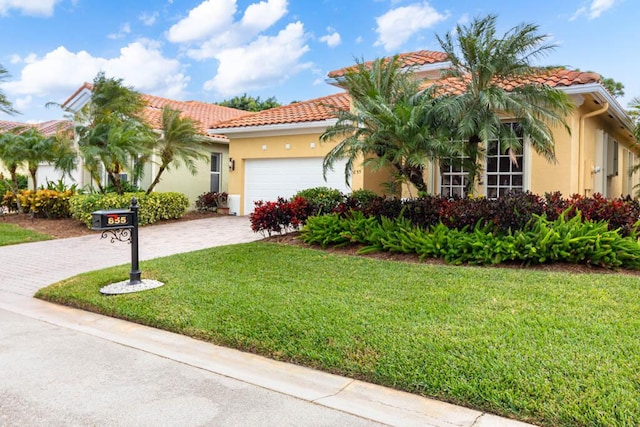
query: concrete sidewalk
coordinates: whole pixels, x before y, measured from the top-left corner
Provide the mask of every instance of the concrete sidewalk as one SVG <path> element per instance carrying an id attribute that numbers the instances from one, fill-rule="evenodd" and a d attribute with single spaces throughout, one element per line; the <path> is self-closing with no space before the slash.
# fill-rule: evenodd
<path id="1" fill-rule="evenodd" d="M 0 248 L 3 266 L 0 275 L 0 425 L 110 425 L 320 426 L 367 426 L 384 425 L 407 426 L 521 426 L 525 424 L 418 396 L 213 345 L 186 337 L 120 320 L 35 300 L 31 296 L 38 288 L 81 272 L 129 262 L 129 245 L 117 242 L 112 244 L 93 236 L 34 243 Z M 145 259 L 214 246 L 255 240 L 261 237 L 250 232 L 247 218 L 228 217 L 193 221 L 140 229 L 140 256 Z"/>

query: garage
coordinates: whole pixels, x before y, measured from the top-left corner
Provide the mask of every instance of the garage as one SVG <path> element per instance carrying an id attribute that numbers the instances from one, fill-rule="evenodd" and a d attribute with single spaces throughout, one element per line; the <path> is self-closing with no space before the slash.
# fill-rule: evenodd
<path id="1" fill-rule="evenodd" d="M 345 183 L 344 173 L 346 161 L 339 161 L 334 164 L 334 170 L 327 173 L 327 181 L 324 180 L 322 167 L 323 157 L 310 158 L 266 159 L 245 159 L 245 187 L 244 214 L 250 214 L 253 210 L 255 201 L 275 201 L 279 196 L 289 198 L 299 191 L 304 189 L 321 186 L 335 188 L 345 193 L 351 192 Z"/>

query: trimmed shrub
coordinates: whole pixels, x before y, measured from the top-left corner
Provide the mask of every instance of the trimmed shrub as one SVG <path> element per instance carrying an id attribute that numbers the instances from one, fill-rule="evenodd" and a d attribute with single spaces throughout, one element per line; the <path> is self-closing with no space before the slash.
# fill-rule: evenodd
<path id="1" fill-rule="evenodd" d="M 115 193 L 99 194 L 79 195 L 72 197 L 70 201 L 70 208 L 72 217 L 83 222 L 89 227 L 91 227 L 91 213 L 98 210 L 115 209 L 127 209 L 131 206 L 131 198 L 136 197 L 138 201 L 139 211 L 138 219 L 141 226 L 154 223 L 161 220 L 174 219 L 179 218 L 184 215 L 189 204 L 189 200 L 184 194 L 173 192 L 157 193 L 153 192 L 148 195 L 141 193 L 126 193 L 122 195 L 118 195 Z"/>
<path id="2" fill-rule="evenodd" d="M 325 187 L 315 187 L 299 191 L 292 199 L 292 200 L 298 197 L 302 197 L 308 202 L 309 206 L 313 208 L 314 214 L 325 214 L 333 212 L 345 199 L 345 195 L 336 189 Z"/>
<path id="3" fill-rule="evenodd" d="M 76 193 L 72 190 L 59 191 L 53 190 L 46 190 L 42 189 L 37 191 L 29 190 L 21 190 L 18 195 L 23 213 L 31 214 L 40 218 L 66 218 L 70 217 L 70 206 L 69 201 Z"/>
<path id="4" fill-rule="evenodd" d="M 313 209 L 305 198 L 301 197 L 295 197 L 290 201 L 283 198 L 279 198 L 274 202 L 269 202 L 259 201 L 255 202 L 255 207 L 254 212 L 250 214 L 250 219 L 252 230 L 270 236 L 274 233 L 280 234 L 296 230 L 305 223 L 310 214 Z"/>

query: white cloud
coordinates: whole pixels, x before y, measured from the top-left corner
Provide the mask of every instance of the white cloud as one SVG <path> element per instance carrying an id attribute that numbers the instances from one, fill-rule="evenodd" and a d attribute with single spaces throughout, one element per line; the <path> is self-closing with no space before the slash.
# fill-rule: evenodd
<path id="1" fill-rule="evenodd" d="M 218 53 L 226 49 L 242 46 L 256 38 L 260 33 L 272 26 L 287 13 L 287 4 L 286 0 L 269 0 L 249 5 L 245 11 L 241 20 L 234 22 L 234 18 L 232 13 L 226 20 L 227 24 L 223 27 L 219 27 L 217 31 L 212 32 L 208 37 L 195 47 L 188 50 L 187 53 L 192 59 L 201 60 L 215 58 Z M 234 5 L 237 0 L 233 0 Z"/>
<path id="2" fill-rule="evenodd" d="M 583 6 L 578 9 L 570 19 L 572 21 L 583 15 L 587 15 L 588 19 L 594 19 L 598 18 L 601 14 L 612 8 L 615 4 L 617 0 L 592 0 L 589 7 Z"/>
<path id="3" fill-rule="evenodd" d="M 33 98 L 32 96 L 28 95 L 29 96 L 16 98 L 14 105 L 15 109 L 19 111 L 23 111 L 28 109 L 32 106 Z"/>
<path id="4" fill-rule="evenodd" d="M 244 29 L 252 29 L 257 33 L 265 30 L 270 27 L 287 13 L 287 0 L 268 0 L 252 4 L 247 7 L 239 26 Z"/>
<path id="5" fill-rule="evenodd" d="M 373 46 L 383 46 L 385 50 L 390 51 L 398 48 L 407 41 L 415 34 L 422 30 L 429 28 L 442 21 L 447 19 L 448 15 L 442 14 L 436 11 L 426 0 L 421 3 L 416 3 L 406 6 L 395 8 L 376 18 L 378 38 Z"/>
<path id="6" fill-rule="evenodd" d="M 14 55 L 11 55 L 9 60 L 11 64 L 17 64 L 21 62 L 22 62 L 22 58 L 18 55 L 16 54 L 12 54 Z"/>
<path id="7" fill-rule="evenodd" d="M 233 17 L 236 11 L 236 0 L 206 0 L 190 11 L 187 17 L 181 20 L 170 28 L 167 35 L 168 40 L 175 43 L 183 43 L 201 40 L 227 29 L 233 22 Z"/>
<path id="8" fill-rule="evenodd" d="M 152 13 L 144 12 L 137 18 L 146 26 L 152 26 L 157 20 L 159 16 L 159 12 L 154 12 Z"/>
<path id="9" fill-rule="evenodd" d="M 358 36 L 355 40 L 356 45 L 357 44 L 361 44 L 364 40 L 362 36 Z"/>
<path id="10" fill-rule="evenodd" d="M 226 49 L 219 52 L 215 56 L 220 62 L 216 76 L 205 83 L 205 89 L 214 90 L 225 97 L 265 87 L 282 82 L 304 69 L 310 68 L 311 64 L 300 64 L 300 57 L 310 49 L 305 43 L 304 27 L 300 21 L 288 25 L 274 37 L 261 36 L 248 45 Z"/>
<path id="11" fill-rule="evenodd" d="M 53 14 L 55 5 L 63 0 L 0 0 L 0 15 L 7 15 L 10 10 L 13 9 L 17 10 L 24 15 L 37 16 L 52 16 Z"/>
<path id="12" fill-rule="evenodd" d="M 320 42 L 328 43 L 326 44 L 330 47 L 335 47 L 341 44 L 341 37 L 339 33 L 337 32 L 332 28 L 327 28 L 327 31 L 330 33 L 319 38 Z"/>
<path id="13" fill-rule="evenodd" d="M 48 97 L 48 100 L 63 100 L 83 83 L 92 81 L 98 72 L 102 70 L 110 77 L 123 78 L 125 83 L 142 92 L 174 98 L 180 98 L 189 79 L 182 72 L 182 67 L 178 60 L 163 57 L 157 45 L 144 41 L 137 41 L 128 45 L 120 50 L 120 56 L 111 59 L 95 57 L 84 51 L 74 53 L 61 46 L 40 58 L 36 58 L 22 69 L 19 80 L 6 82 L 3 86 L 7 93 L 17 96 Z"/>
<path id="14" fill-rule="evenodd" d="M 124 37 L 129 34 L 130 34 L 131 30 L 130 23 L 126 23 L 121 26 L 119 33 L 108 34 L 110 35 L 106 36 L 111 39 L 119 39 Z"/>

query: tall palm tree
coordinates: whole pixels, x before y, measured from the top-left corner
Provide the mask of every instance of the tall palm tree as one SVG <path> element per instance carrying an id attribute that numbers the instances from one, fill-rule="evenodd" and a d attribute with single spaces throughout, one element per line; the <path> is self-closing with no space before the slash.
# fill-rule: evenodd
<path id="1" fill-rule="evenodd" d="M 105 192 L 105 187 L 100 179 L 100 167 L 104 168 L 110 183 L 119 195 L 125 191 L 119 174 L 124 171 L 131 171 L 133 160 L 150 152 L 153 142 L 155 138 L 151 129 L 140 116 L 146 104 L 139 93 L 123 85 L 122 79 L 106 78 L 104 73 L 99 73 L 94 80 L 93 84 L 91 100 L 75 120 L 81 124 L 76 126 L 76 134 L 78 138 L 78 145 L 86 167 L 101 192 Z"/>
<path id="2" fill-rule="evenodd" d="M 446 71 L 439 91 L 443 94 L 436 110 L 439 116 L 448 118 L 454 133 L 454 139 L 462 141 L 463 166 L 468 172 L 467 193 L 472 194 L 482 172 L 481 162 L 484 149 L 490 140 L 500 140 L 500 151 L 514 153 L 522 150 L 515 129 L 502 125 L 501 115 L 505 115 L 518 122 L 523 132 L 528 135 L 533 149 L 550 161 L 555 161 L 554 139 L 551 126 L 562 125 L 569 132 L 565 118 L 574 106 L 565 93 L 546 85 L 534 83 L 529 79 L 546 71 L 533 65 L 533 61 L 545 55 L 556 46 L 547 43 L 548 36 L 540 34 L 538 25 L 524 24 L 512 28 L 501 35 L 496 34 L 496 15 L 489 15 L 464 26 L 458 25 L 455 30 L 442 38 L 437 36 L 438 42 L 452 64 L 452 68 Z M 451 85 L 465 88 L 461 94 L 450 95 Z M 507 82 L 516 84 L 508 90 Z"/>
<path id="3" fill-rule="evenodd" d="M 180 112 L 169 107 L 164 107 L 162 113 L 162 122 L 161 137 L 155 142 L 154 151 L 160 160 L 159 168 L 154 179 L 146 192 L 148 194 L 152 192 L 155 187 L 160 181 L 162 174 L 173 165 L 178 167 L 182 164 L 194 175 L 198 172 L 195 163 L 196 160 L 205 160 L 209 158 L 202 150 L 203 145 L 211 145 L 212 139 L 200 134 L 196 122 L 188 117 L 181 117 Z"/>
<path id="4" fill-rule="evenodd" d="M 448 147 L 436 132 L 437 127 L 432 120 L 433 116 L 429 112 L 433 104 L 433 99 L 429 91 L 420 91 L 421 82 L 410 69 L 403 68 L 397 56 L 389 59 L 378 59 L 369 64 L 358 61 L 354 69 L 347 72 L 341 85 L 349 92 L 352 104 L 350 111 L 338 110 L 333 113 L 338 119 L 335 125 L 328 127 L 320 138 L 321 142 L 338 142 L 324 158 L 323 169 L 325 174 L 338 159 L 346 159 L 345 178 L 348 183 L 355 160 L 364 159 L 364 166 L 370 167 L 374 170 L 390 166 L 397 175 L 413 184 L 420 193 L 427 193 L 427 186 L 423 177 L 424 170 L 429 160 L 441 156 Z"/>
<path id="5" fill-rule="evenodd" d="M 14 109 L 10 101 L 7 99 L 5 94 L 0 90 L 0 111 L 12 115 L 18 113 L 18 111 Z M 6 79 L 9 75 L 6 69 L 0 64 L 0 82 Z"/>

